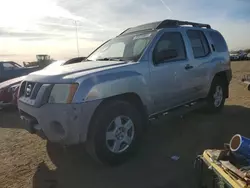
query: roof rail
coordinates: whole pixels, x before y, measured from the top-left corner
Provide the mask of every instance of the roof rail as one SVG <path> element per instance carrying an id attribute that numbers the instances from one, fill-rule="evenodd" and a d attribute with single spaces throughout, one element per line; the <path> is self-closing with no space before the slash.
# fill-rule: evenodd
<path id="1" fill-rule="evenodd" d="M 119 36 L 123 34 L 129 30 L 130 28 L 127 29 L 123 31 L 123 32 L 118 35 Z"/>
<path id="2" fill-rule="evenodd" d="M 130 33 L 138 32 L 139 31 L 153 30 L 157 29 L 155 28 L 162 22 L 152 22 L 154 23 L 149 23 L 133 27 L 127 29 L 120 34 L 120 35 L 124 35 Z"/>
<path id="3" fill-rule="evenodd" d="M 187 25 L 187 26 L 190 25 L 194 27 L 197 27 L 211 29 L 211 26 L 209 24 L 205 24 L 192 22 L 176 20 L 172 20 L 168 19 L 163 21 L 157 22 L 149 23 L 142 25 L 137 26 L 135 27 L 129 28 L 124 31 L 119 35 L 117 36 L 124 35 L 130 33 L 132 33 L 140 31 L 152 30 L 164 28 L 173 27 L 177 27 Z"/>
<path id="4" fill-rule="evenodd" d="M 168 27 L 172 27 L 174 26 L 176 27 L 186 25 L 190 25 L 194 27 L 199 27 L 204 28 L 211 29 L 211 26 L 209 24 L 205 24 L 192 22 L 185 21 L 175 20 L 165 20 L 163 21 L 158 25 L 156 29 L 164 28 Z"/>

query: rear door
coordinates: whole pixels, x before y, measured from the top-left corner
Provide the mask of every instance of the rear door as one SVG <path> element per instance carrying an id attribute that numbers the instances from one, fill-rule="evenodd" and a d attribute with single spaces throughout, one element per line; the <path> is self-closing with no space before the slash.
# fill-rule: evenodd
<path id="1" fill-rule="evenodd" d="M 203 87 L 207 87 L 206 83 L 208 82 L 209 78 L 209 70 L 211 70 L 212 63 L 211 65 L 212 58 L 211 47 L 203 31 L 201 30 L 191 29 L 187 29 L 186 34 L 187 40 L 189 44 L 190 63 L 192 66 L 191 74 L 192 78 L 192 89 L 191 98 L 194 100 L 201 98 L 203 98 L 206 93 Z"/>

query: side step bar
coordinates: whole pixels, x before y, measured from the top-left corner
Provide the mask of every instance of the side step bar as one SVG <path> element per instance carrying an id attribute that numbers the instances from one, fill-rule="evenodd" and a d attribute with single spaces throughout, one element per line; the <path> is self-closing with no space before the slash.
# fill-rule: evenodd
<path id="1" fill-rule="evenodd" d="M 155 114 L 149 117 L 150 122 L 151 121 L 157 119 L 158 119 L 163 116 L 168 117 L 180 116 L 192 111 L 193 111 L 202 107 L 206 105 L 206 101 L 204 100 L 199 100 L 197 101 L 191 102 L 181 106 L 168 110 L 164 111 L 160 113 Z"/>

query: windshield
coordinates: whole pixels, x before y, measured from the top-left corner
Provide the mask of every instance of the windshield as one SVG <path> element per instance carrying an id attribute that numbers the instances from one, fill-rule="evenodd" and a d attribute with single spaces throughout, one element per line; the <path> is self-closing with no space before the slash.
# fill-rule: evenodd
<path id="1" fill-rule="evenodd" d="M 137 61 L 141 56 L 143 52 L 153 37 L 155 36 L 156 32 L 146 32 L 148 33 L 144 33 L 122 36 L 115 38 L 107 42 L 103 45 L 87 58 L 87 60 L 96 61 L 110 61 L 114 60 L 129 61 Z"/>
<path id="2" fill-rule="evenodd" d="M 22 68 L 22 66 L 20 64 L 14 63 L 14 66 L 17 68 Z"/>

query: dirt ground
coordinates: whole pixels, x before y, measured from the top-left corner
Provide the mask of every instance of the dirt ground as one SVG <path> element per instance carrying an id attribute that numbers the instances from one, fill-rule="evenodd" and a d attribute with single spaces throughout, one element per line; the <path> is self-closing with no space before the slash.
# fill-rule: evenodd
<path id="1" fill-rule="evenodd" d="M 230 96 L 222 113 L 214 115 L 208 115 L 200 113 L 191 113 L 184 116 L 184 118 L 175 118 L 171 120 L 161 119 L 154 122 L 147 133 L 142 147 L 137 156 L 127 163 L 121 166 L 112 168 L 103 167 L 98 165 L 83 151 L 77 152 L 79 148 L 73 149 L 68 152 L 58 148 L 49 148 L 51 158 L 47 155 L 46 146 L 47 142 L 41 139 L 37 135 L 32 135 L 22 129 L 17 112 L 10 111 L 6 112 L 0 112 L 0 188 L 61 188 L 61 187 L 80 188 L 128 188 L 150 188 L 185 187 L 195 187 L 196 179 L 193 166 L 195 157 L 205 149 L 210 148 L 222 148 L 224 143 L 229 141 L 232 136 L 237 133 L 250 137 L 250 129 L 248 115 L 250 118 L 250 92 L 240 82 L 241 77 L 245 74 L 250 73 L 250 61 L 232 63 L 233 75 L 233 79 L 230 88 Z M 180 156 L 179 160 L 175 161 L 170 158 L 174 155 Z"/>

